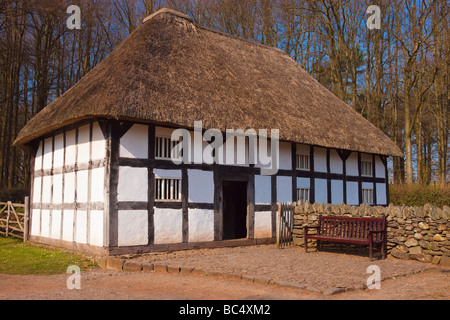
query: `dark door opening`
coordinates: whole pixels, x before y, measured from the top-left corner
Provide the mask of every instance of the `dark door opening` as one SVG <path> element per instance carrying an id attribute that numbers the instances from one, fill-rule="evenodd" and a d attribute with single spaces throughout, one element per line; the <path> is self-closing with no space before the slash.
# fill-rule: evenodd
<path id="1" fill-rule="evenodd" d="M 247 182 L 237 181 L 223 181 L 223 239 L 225 240 L 246 238 L 247 236 Z"/>

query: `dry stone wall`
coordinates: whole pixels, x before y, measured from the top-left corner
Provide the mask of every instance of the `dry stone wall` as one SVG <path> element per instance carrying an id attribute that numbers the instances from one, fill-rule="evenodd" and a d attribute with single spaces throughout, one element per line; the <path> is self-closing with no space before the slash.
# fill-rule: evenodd
<path id="1" fill-rule="evenodd" d="M 422 207 L 391 206 L 385 207 L 371 207 L 367 205 L 362 205 L 358 207 L 343 204 L 339 205 L 321 204 L 311 204 L 308 202 L 300 202 L 295 204 L 293 237 L 294 245 L 300 246 L 304 246 L 304 226 L 316 226 L 319 215 L 332 216 L 365 217 L 375 217 L 386 216 L 387 222 L 387 245 L 388 253 L 393 257 L 401 259 L 412 259 L 428 263 L 440 264 L 449 267 L 450 265 L 450 209 L 447 205 L 442 208 L 435 207 L 431 205 L 426 205 Z"/>

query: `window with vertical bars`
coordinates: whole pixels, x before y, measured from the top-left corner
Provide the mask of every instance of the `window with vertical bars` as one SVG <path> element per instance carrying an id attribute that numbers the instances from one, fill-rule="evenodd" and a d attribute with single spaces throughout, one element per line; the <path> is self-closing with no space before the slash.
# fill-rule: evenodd
<path id="1" fill-rule="evenodd" d="M 304 188 L 298 188 L 297 191 L 297 201 L 301 200 L 304 201 L 309 201 L 310 199 L 310 189 Z"/>
<path id="2" fill-rule="evenodd" d="M 178 159 L 182 156 L 179 151 L 181 150 L 181 146 L 179 142 L 177 141 L 172 141 L 172 139 L 167 137 L 162 137 L 156 136 L 155 141 L 155 159 L 160 160 L 167 160 Z M 172 150 L 176 151 L 174 155 L 172 155 Z"/>
<path id="3" fill-rule="evenodd" d="M 372 189 L 362 189 L 362 203 L 365 204 L 372 205 L 374 202 L 374 193 Z"/>
<path id="4" fill-rule="evenodd" d="M 299 170 L 310 170 L 310 159 L 309 155 L 297 154 L 296 157 L 296 168 Z"/>
<path id="5" fill-rule="evenodd" d="M 373 176 L 373 171 L 372 162 L 366 161 L 361 161 L 361 175 L 364 176 Z"/>
<path id="6" fill-rule="evenodd" d="M 181 179 L 156 178 L 155 181 L 155 201 L 181 201 Z"/>

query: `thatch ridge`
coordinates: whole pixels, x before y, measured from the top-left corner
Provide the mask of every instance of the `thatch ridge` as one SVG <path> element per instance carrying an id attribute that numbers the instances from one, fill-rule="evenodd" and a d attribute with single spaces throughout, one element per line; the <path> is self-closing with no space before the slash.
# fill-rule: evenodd
<path id="1" fill-rule="evenodd" d="M 169 10 L 165 10 L 150 17 L 101 62 L 74 86 L 46 107 L 23 128 L 17 138 L 15 144 L 22 147 L 45 134 L 86 118 L 124 119 L 147 123 L 162 123 L 191 129 L 194 121 L 203 121 L 204 129 L 215 128 L 224 132 L 228 129 L 280 129 L 280 140 L 332 148 L 384 155 L 402 156 L 401 151 L 386 135 L 320 84 L 305 71 L 287 54 L 280 49 L 266 46 L 217 31 L 195 25 L 182 14 L 176 14 Z"/>

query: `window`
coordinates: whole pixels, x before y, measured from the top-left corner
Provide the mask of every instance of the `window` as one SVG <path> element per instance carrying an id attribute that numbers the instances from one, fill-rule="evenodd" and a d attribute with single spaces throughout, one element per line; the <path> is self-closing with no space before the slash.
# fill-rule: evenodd
<path id="1" fill-rule="evenodd" d="M 297 201 L 301 200 L 304 201 L 309 201 L 310 199 L 310 189 L 304 188 L 298 188 L 297 191 Z"/>
<path id="2" fill-rule="evenodd" d="M 373 172 L 372 163 L 371 161 L 361 161 L 361 175 L 364 176 L 373 176 Z"/>
<path id="3" fill-rule="evenodd" d="M 362 189 L 362 203 L 365 204 L 371 205 L 373 204 L 374 194 L 372 189 Z"/>
<path id="4" fill-rule="evenodd" d="M 310 155 L 298 154 L 296 156 L 296 168 L 299 170 L 310 170 Z"/>
<path id="5" fill-rule="evenodd" d="M 155 178 L 155 201 L 181 201 L 181 179 L 173 179 L 159 178 Z"/>
<path id="6" fill-rule="evenodd" d="M 182 147 L 181 146 L 178 141 L 173 141 L 168 137 L 164 137 L 156 136 L 155 141 L 155 159 L 160 160 L 172 160 L 172 151 L 176 146 L 178 149 Z M 176 149 L 176 154 L 178 154 L 177 150 Z"/>

